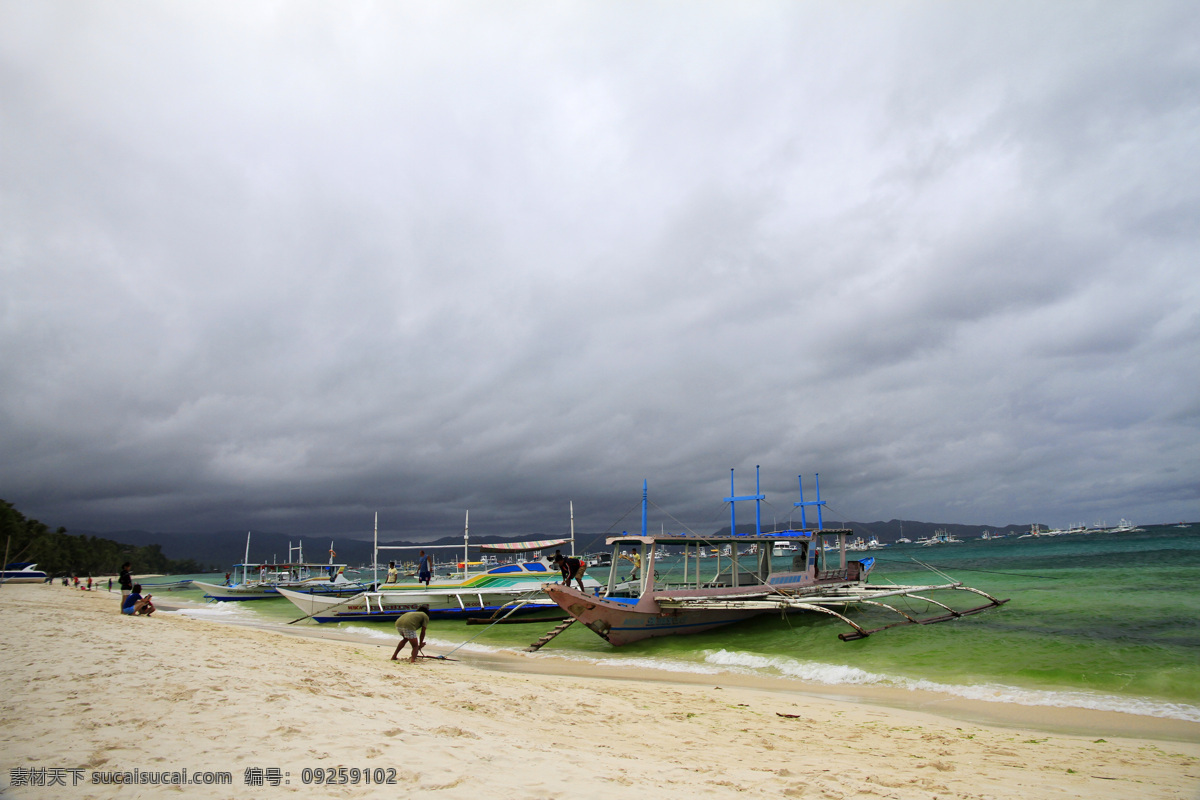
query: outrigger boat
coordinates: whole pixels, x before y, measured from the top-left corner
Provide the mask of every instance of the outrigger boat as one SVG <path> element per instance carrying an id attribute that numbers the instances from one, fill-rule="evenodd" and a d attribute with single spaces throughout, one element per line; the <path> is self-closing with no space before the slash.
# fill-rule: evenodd
<path id="1" fill-rule="evenodd" d="M 695 633 L 751 619 L 765 613 L 809 611 L 831 615 L 854 629 L 838 636 L 845 641 L 862 638 L 895 625 L 934 623 L 980 612 L 1007 603 L 956 581 L 914 586 L 870 585 L 867 580 L 875 559 L 847 560 L 847 539 L 851 529 L 823 529 L 818 476 L 816 501 L 803 501 L 803 483 L 800 479 L 801 500 L 793 505 L 801 510 L 801 528 L 775 532 L 762 532 L 759 505 L 765 497 L 760 491 L 748 496 L 735 496 L 731 470 L 730 534 L 715 537 L 689 533 L 648 535 L 646 531 L 647 485 L 643 483 L 642 534 L 609 537 L 606 541 L 613 549 L 615 565 L 621 549 L 638 548 L 643 566 L 639 581 L 623 592 L 613 567 L 603 596 L 595 596 L 564 585 L 545 585 L 544 592 L 573 618 L 616 647 L 651 637 Z M 656 578 L 654 561 L 665 553 L 665 546 L 685 548 L 683 577 L 675 582 Z M 865 629 L 845 614 L 853 606 L 877 608 L 902 617 L 901 621 L 871 630 Z M 988 599 L 988 604 L 960 611 L 923 595 L 942 590 L 970 592 Z M 885 601 L 907 597 L 925 601 L 945 611 L 939 615 L 921 620 Z M 736 535 L 735 502 L 754 499 L 756 506 L 755 533 Z M 697 555 L 707 548 L 729 544 L 729 559 L 718 559 L 716 573 L 701 569 Z M 777 545 L 791 541 L 798 549 L 781 570 L 775 567 L 772 557 Z M 817 528 L 808 528 L 804 509 L 812 506 L 818 510 Z M 757 554 L 749 559 L 739 559 L 739 547 L 758 543 Z M 530 648 L 540 647 L 549 636 Z"/>
<path id="2" fill-rule="evenodd" d="M 289 544 L 288 563 L 249 563 L 249 544 L 250 536 L 248 532 L 244 562 L 235 565 L 230 580 L 221 585 L 199 581 L 191 581 L 192 585 L 205 592 L 205 598 L 214 601 L 243 601 L 281 598 L 280 588 L 307 595 L 341 597 L 357 594 L 369 588 L 366 583 L 348 580 L 344 573 L 347 565 L 332 562 L 335 554 L 331 543 L 329 563 L 304 562 L 302 544 L 294 548 Z M 298 557 L 295 561 L 291 560 L 293 553 Z"/>
<path id="3" fill-rule="evenodd" d="M 469 571 L 472 562 L 467 560 L 469 545 L 469 513 L 464 531 L 462 574 L 453 578 L 432 581 L 427 585 L 421 582 L 386 583 L 343 600 L 303 594 L 285 589 L 278 591 L 309 617 L 320 623 L 351 621 L 390 621 L 422 605 L 428 605 L 430 618 L 470 618 L 485 615 L 505 616 L 543 611 L 557 611 L 557 605 L 542 594 L 542 587 L 551 579 L 560 576 L 560 569 L 543 556 L 494 566 L 472 575 Z M 536 552 L 573 543 L 573 521 L 572 538 L 478 545 L 480 552 L 516 554 Z M 377 532 L 375 549 L 424 550 L 460 545 L 426 545 L 382 546 L 377 544 Z M 595 593 L 602 587 L 596 579 L 585 575 L 582 582 L 588 591 Z"/>
<path id="4" fill-rule="evenodd" d="M 193 588 L 193 580 L 182 580 L 180 581 L 174 581 L 158 583 L 142 583 L 143 590 L 147 592 L 152 590 L 157 592 L 170 591 L 180 591 Z"/>
<path id="5" fill-rule="evenodd" d="M 279 594 L 287 598 L 302 612 L 320 623 L 351 621 L 391 621 L 423 604 L 428 605 L 430 618 L 462 618 L 506 612 L 527 613 L 538 611 L 557 611 L 557 606 L 540 591 L 547 580 L 560 575 L 558 568 L 544 558 L 531 561 L 501 565 L 462 579 L 410 584 L 388 584 L 375 591 L 365 591 L 343 600 L 279 589 Z M 592 592 L 598 591 L 601 583 L 586 575 L 583 584 Z"/>

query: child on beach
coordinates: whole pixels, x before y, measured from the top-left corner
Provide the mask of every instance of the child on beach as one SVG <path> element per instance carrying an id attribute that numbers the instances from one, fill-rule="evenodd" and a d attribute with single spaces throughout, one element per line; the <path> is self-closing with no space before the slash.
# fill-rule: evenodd
<path id="1" fill-rule="evenodd" d="M 426 631 L 429 621 L 429 605 L 421 604 L 417 610 L 408 612 L 400 616 L 395 623 L 396 629 L 401 638 L 390 660 L 397 660 L 400 650 L 408 643 L 413 648 L 409 663 L 415 663 L 418 655 L 424 644 Z"/>

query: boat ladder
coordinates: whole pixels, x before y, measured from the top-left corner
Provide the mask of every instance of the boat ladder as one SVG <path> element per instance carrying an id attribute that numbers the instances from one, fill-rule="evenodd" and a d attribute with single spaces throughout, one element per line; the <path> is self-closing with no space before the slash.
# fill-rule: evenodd
<path id="1" fill-rule="evenodd" d="M 535 652 L 564 631 L 577 621 L 572 617 L 556 626 L 554 629 L 526 648 L 526 652 Z"/>

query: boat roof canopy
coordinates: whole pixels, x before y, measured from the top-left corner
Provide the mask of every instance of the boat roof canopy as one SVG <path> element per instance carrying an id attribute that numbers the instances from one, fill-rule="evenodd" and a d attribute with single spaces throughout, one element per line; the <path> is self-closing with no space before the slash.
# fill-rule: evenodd
<path id="1" fill-rule="evenodd" d="M 852 535 L 854 530 L 842 528 L 834 529 L 811 529 L 741 534 L 707 535 L 688 533 L 671 533 L 645 536 L 634 534 L 625 534 L 606 538 L 606 544 L 611 545 L 619 543 L 668 544 L 684 544 L 701 543 L 705 544 L 755 542 L 776 542 L 810 538 L 814 536 Z"/>
<path id="2" fill-rule="evenodd" d="M 477 545 L 481 552 L 519 552 L 544 549 L 558 546 L 571 542 L 569 538 L 540 540 L 521 542 L 482 544 Z"/>
<path id="3" fill-rule="evenodd" d="M 332 567 L 346 567 L 349 565 L 345 563 L 311 562 L 247 562 L 245 563 L 235 563 L 232 567 L 264 567 L 270 569 L 313 568 L 322 569 Z"/>

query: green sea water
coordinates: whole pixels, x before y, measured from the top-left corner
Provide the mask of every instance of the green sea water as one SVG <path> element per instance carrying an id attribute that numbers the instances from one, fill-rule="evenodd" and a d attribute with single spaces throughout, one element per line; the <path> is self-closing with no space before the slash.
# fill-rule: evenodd
<path id="1" fill-rule="evenodd" d="M 1200 527 L 1146 526 L 1144 531 L 966 542 L 933 546 L 897 545 L 857 556 L 875 556 L 871 584 L 944 583 L 917 560 L 1009 603 L 999 608 L 940 624 L 902 626 L 847 643 L 836 636 L 849 628 L 838 619 L 812 614 L 771 615 L 701 634 L 656 638 L 615 649 L 583 626 L 573 626 L 531 658 L 563 657 L 601 664 L 630 664 L 667 671 L 711 674 L 734 673 L 790 677 L 834 686 L 850 684 L 938 690 L 970 698 L 1037 705 L 1104 709 L 1200 721 Z M 438 620 L 430 628 L 431 641 L 443 652 L 460 645 L 466 650 L 512 650 L 519 653 L 554 623 L 482 627 Z M 281 623 L 299 616 L 285 600 L 220 605 L 211 613 L 245 615 Z M 369 638 L 394 640 L 394 631 L 388 623 L 340 623 L 338 627 Z M 898 620 L 877 611 L 849 613 L 866 629 Z M 960 610 L 986 601 L 979 596 L 956 592 L 952 605 Z M 924 617 L 939 613 L 914 600 L 899 606 Z"/>

